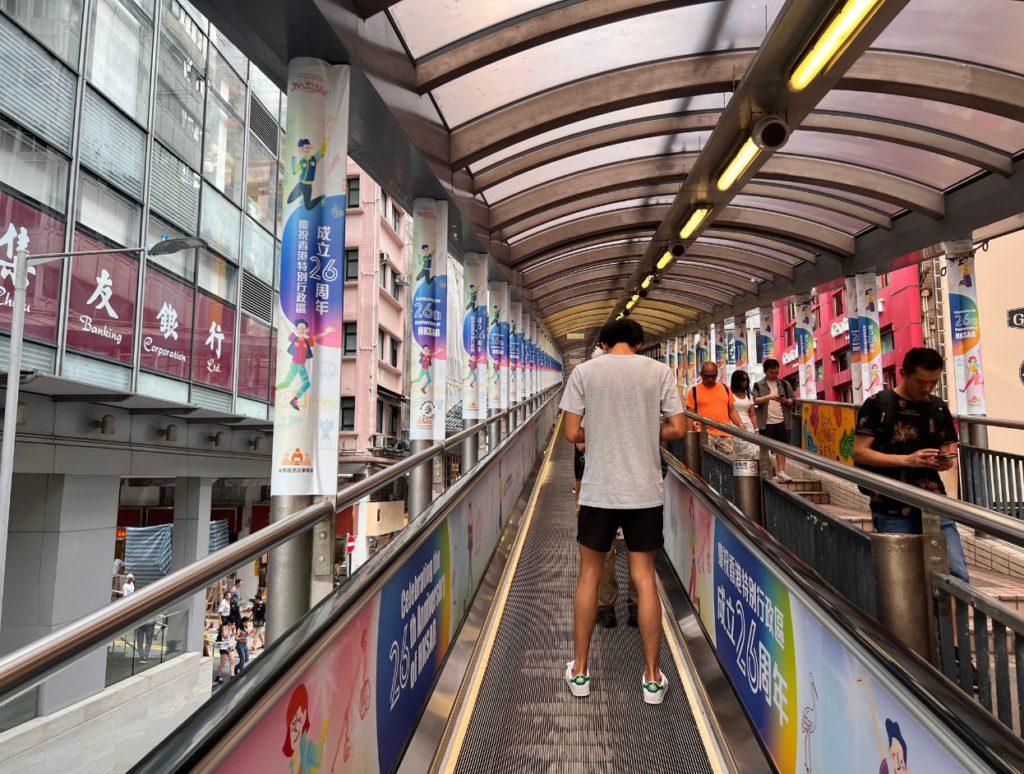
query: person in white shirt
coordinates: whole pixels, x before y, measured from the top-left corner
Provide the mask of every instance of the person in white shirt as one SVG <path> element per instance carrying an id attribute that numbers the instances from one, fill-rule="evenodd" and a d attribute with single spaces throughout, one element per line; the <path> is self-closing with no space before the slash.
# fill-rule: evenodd
<path id="1" fill-rule="evenodd" d="M 228 623 L 230 619 L 231 609 L 230 599 L 231 595 L 230 592 L 225 592 L 218 607 L 218 614 L 219 614 L 222 626 Z"/>
<path id="2" fill-rule="evenodd" d="M 765 378 L 755 384 L 753 388 L 754 402 L 757 408 L 758 425 L 763 436 L 782 443 L 790 443 L 790 434 L 792 419 L 788 409 L 795 404 L 792 389 L 786 381 L 779 378 L 780 365 L 778 361 L 769 357 L 763 363 Z M 788 482 L 793 480 L 785 473 L 786 458 L 782 454 L 776 453 L 777 469 L 776 481 Z"/>
<path id="3" fill-rule="evenodd" d="M 119 575 L 124 572 L 125 567 L 125 563 L 119 557 L 115 557 L 113 563 L 113 575 Z"/>
<path id="4" fill-rule="evenodd" d="M 135 592 L 135 579 L 133 574 L 129 573 L 126 578 L 126 582 L 123 584 L 119 594 L 123 597 L 129 596 Z"/>
<path id="5" fill-rule="evenodd" d="M 742 428 L 748 432 L 758 433 L 758 424 L 756 408 L 750 386 L 750 378 L 746 371 L 742 370 L 733 371 L 731 376 L 730 389 L 734 397 L 736 413 L 738 414 L 742 424 Z M 735 458 L 740 459 L 757 459 L 760 451 L 756 445 L 737 439 L 735 446 Z"/>

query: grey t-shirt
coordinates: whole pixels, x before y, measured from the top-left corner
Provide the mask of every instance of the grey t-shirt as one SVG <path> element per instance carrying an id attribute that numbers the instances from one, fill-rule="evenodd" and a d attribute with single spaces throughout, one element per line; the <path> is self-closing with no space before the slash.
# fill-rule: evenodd
<path id="1" fill-rule="evenodd" d="M 609 354 L 581 364 L 572 370 L 559 407 L 565 411 L 586 416 L 586 464 L 581 486 L 580 505 L 616 509 L 648 508 L 662 505 L 664 500 L 659 447 L 659 433 L 663 418 L 681 413 L 682 409 L 674 376 L 668 366 L 645 356 Z"/>

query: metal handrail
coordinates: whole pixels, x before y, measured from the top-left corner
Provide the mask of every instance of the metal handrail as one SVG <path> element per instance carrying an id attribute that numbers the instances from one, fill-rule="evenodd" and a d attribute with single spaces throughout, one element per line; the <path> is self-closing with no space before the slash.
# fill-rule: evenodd
<path id="1" fill-rule="evenodd" d="M 957 422 L 965 424 L 974 424 L 1018 430 L 1024 430 L 1024 421 L 984 416 L 976 416 L 957 414 L 953 416 Z M 841 402 L 813 399 L 805 399 L 794 396 L 794 400 L 798 404 L 815 404 L 825 406 L 835 406 L 856 409 L 860 408 L 863 404 Z"/>
<path id="2" fill-rule="evenodd" d="M 26 686 L 42 680 L 94 646 L 102 644 L 132 624 L 166 608 L 179 599 L 202 588 L 253 558 L 264 554 L 340 510 L 351 505 L 448 449 L 483 431 L 492 424 L 508 417 L 523 405 L 560 389 L 560 385 L 555 385 L 533 397 L 408 457 L 383 470 L 340 490 L 335 498 L 327 498 L 312 504 L 224 548 L 164 577 L 122 600 L 83 617 L 15 651 L 0 659 L 0 703 Z"/>
<path id="3" fill-rule="evenodd" d="M 1024 546 L 1024 523 L 1020 520 L 998 514 L 986 509 L 923 490 L 868 471 L 824 458 L 793 446 L 742 430 L 733 425 L 726 425 L 684 409 L 685 416 L 708 427 L 712 427 L 760 447 L 781 453 L 788 459 L 794 459 L 806 465 L 855 484 L 864 486 L 883 495 L 902 501 L 911 506 L 944 516 L 1020 546 Z"/>

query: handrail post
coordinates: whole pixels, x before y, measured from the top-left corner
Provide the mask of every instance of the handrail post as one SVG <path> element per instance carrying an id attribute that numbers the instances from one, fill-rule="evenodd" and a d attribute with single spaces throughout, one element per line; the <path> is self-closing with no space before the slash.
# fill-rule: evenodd
<path id="1" fill-rule="evenodd" d="M 307 530 L 270 551 L 267 570 L 267 595 L 271 603 L 267 608 L 266 629 L 266 640 L 268 644 L 283 634 L 310 609 L 312 557 L 312 534 Z M 276 495 L 271 498 L 270 522 L 274 523 L 285 519 L 314 501 L 311 495 Z"/>
<path id="2" fill-rule="evenodd" d="M 477 464 L 479 448 L 478 434 L 474 433 L 463 441 L 461 450 L 462 458 L 462 463 L 461 467 L 463 476 Z M 467 419 L 465 422 L 466 427 L 473 427 L 479 424 L 479 420 L 475 419 Z"/>
<path id="3" fill-rule="evenodd" d="M 928 636 L 930 651 L 929 657 L 932 664 L 939 667 L 938 630 L 933 579 L 936 573 L 949 574 L 949 557 L 946 537 L 942 534 L 940 516 L 932 512 L 922 511 L 922 531 L 923 535 L 922 554 L 922 562 L 924 569 L 924 593 L 927 601 L 928 625 Z"/>
<path id="4" fill-rule="evenodd" d="M 737 458 L 733 462 L 733 476 L 736 495 L 736 504 L 740 509 L 750 520 L 759 525 L 763 525 L 762 500 L 762 490 L 758 459 Z"/>
<path id="5" fill-rule="evenodd" d="M 501 439 L 501 432 L 500 428 L 501 420 L 497 420 L 490 423 L 487 436 L 488 442 L 488 450 L 490 452 L 497 448 Z M 492 417 L 500 413 L 499 409 L 491 409 L 490 414 Z"/>
<path id="6" fill-rule="evenodd" d="M 433 477 L 434 460 L 430 459 L 418 464 L 409 471 L 407 504 L 408 516 L 410 522 L 426 509 L 432 501 Z M 433 443 L 428 440 L 412 440 L 410 453 L 414 455 L 430 447 Z"/>
<path id="7" fill-rule="evenodd" d="M 684 440 L 684 463 L 691 472 L 699 476 L 701 468 L 701 436 L 700 431 L 694 430 L 690 430 L 686 432 Z"/>

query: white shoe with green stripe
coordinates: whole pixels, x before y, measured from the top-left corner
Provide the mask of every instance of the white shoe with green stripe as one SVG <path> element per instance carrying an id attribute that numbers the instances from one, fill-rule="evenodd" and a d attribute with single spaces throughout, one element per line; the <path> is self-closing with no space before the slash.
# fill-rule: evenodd
<path id="1" fill-rule="evenodd" d="M 650 704 L 659 704 L 663 702 L 668 685 L 667 679 L 662 671 L 660 682 L 652 681 L 646 681 L 643 673 L 641 682 L 643 698 L 645 703 Z"/>
<path id="2" fill-rule="evenodd" d="M 584 675 L 574 675 L 574 669 L 575 661 L 571 661 L 566 664 L 565 681 L 571 693 L 575 697 L 580 698 L 589 696 L 591 678 L 588 673 Z"/>

